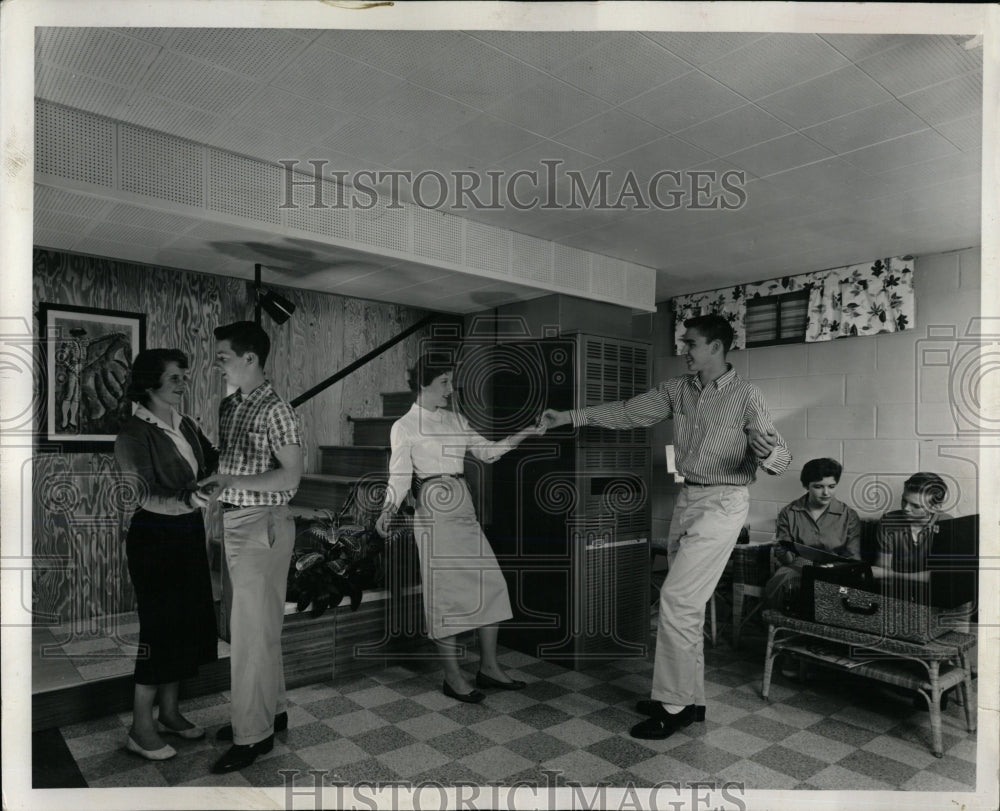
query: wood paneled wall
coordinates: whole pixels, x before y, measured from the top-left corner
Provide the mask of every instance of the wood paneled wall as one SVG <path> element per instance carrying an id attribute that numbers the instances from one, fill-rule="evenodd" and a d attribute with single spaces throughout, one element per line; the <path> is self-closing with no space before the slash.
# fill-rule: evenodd
<path id="1" fill-rule="evenodd" d="M 100 453 L 56 453 L 39 450 L 33 461 L 33 606 L 38 622 L 72 623 L 80 631 L 100 625 L 102 616 L 132 609 L 133 596 L 124 553 L 124 539 L 129 517 L 112 486 L 116 467 L 113 455 Z M 147 313 L 146 347 L 178 347 L 191 358 L 191 382 L 184 409 L 214 441 L 217 437 L 217 408 L 225 392 L 222 378 L 211 367 L 214 348 L 213 328 L 222 323 L 253 318 L 252 284 L 244 280 L 37 249 L 34 254 L 33 294 L 35 309 L 40 301 Z M 265 370 L 278 392 L 290 400 L 420 319 L 426 312 L 402 306 L 284 288 L 279 291 L 297 306 L 293 319 L 278 327 L 264 314 L 262 322 L 273 342 Z M 318 445 L 351 444 L 352 428 L 347 416 L 375 416 L 381 414 L 380 392 L 406 390 L 406 369 L 416 361 L 421 333 L 415 334 L 297 409 L 304 431 L 306 471 L 318 471 Z M 209 532 L 218 531 L 217 521 L 210 520 Z"/>

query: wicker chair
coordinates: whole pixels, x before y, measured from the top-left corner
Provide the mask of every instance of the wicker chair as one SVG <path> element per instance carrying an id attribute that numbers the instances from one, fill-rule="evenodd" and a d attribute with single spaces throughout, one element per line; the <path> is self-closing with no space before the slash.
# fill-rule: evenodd
<path id="1" fill-rule="evenodd" d="M 732 570 L 732 638 L 734 647 L 738 646 L 741 633 L 744 627 L 763 607 L 763 593 L 765 584 L 772 574 L 774 543 L 750 544 L 736 544 L 733 550 L 728 567 Z M 748 596 L 758 599 L 756 605 L 744 616 L 745 601 Z"/>

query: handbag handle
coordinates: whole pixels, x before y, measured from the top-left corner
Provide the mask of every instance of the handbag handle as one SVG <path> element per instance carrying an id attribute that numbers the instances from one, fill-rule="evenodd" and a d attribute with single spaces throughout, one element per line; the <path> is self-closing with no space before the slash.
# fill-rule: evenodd
<path id="1" fill-rule="evenodd" d="M 846 612 L 868 616 L 874 615 L 879 609 L 878 603 L 873 600 L 864 605 L 852 604 L 845 588 L 840 588 L 839 592 L 841 596 L 841 603 L 843 608 Z"/>

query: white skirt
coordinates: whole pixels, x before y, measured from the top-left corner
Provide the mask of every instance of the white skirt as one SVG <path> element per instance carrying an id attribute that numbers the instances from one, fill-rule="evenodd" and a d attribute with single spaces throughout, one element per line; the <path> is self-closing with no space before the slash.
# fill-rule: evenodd
<path id="1" fill-rule="evenodd" d="M 429 636 L 433 639 L 442 639 L 473 629 L 510 619 L 512 615 L 506 582 L 490 545 L 477 520 L 470 492 L 463 479 L 443 477 L 430 479 L 423 484 L 414 518 L 415 539 L 421 566 L 423 601 Z"/>

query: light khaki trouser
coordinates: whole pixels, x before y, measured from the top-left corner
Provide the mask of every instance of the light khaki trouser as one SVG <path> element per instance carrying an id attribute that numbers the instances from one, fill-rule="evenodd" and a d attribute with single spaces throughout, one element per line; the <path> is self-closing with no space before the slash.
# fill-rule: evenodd
<path id="1" fill-rule="evenodd" d="M 281 645 L 288 568 L 294 544 L 294 521 L 287 506 L 254 507 L 223 512 L 225 557 L 232 586 L 232 609 L 230 623 L 231 647 L 231 691 L 233 743 L 243 745 L 259 742 L 273 733 L 273 716 L 284 710 L 286 701 Z"/>
<path id="2" fill-rule="evenodd" d="M 660 591 L 658 626 L 651 697 L 664 703 L 676 705 L 705 704 L 703 634 L 706 604 L 712 595 L 744 525 L 749 509 L 749 490 L 744 486 L 719 485 L 702 487 L 685 486 L 679 494 L 668 534 L 668 573 Z"/>

